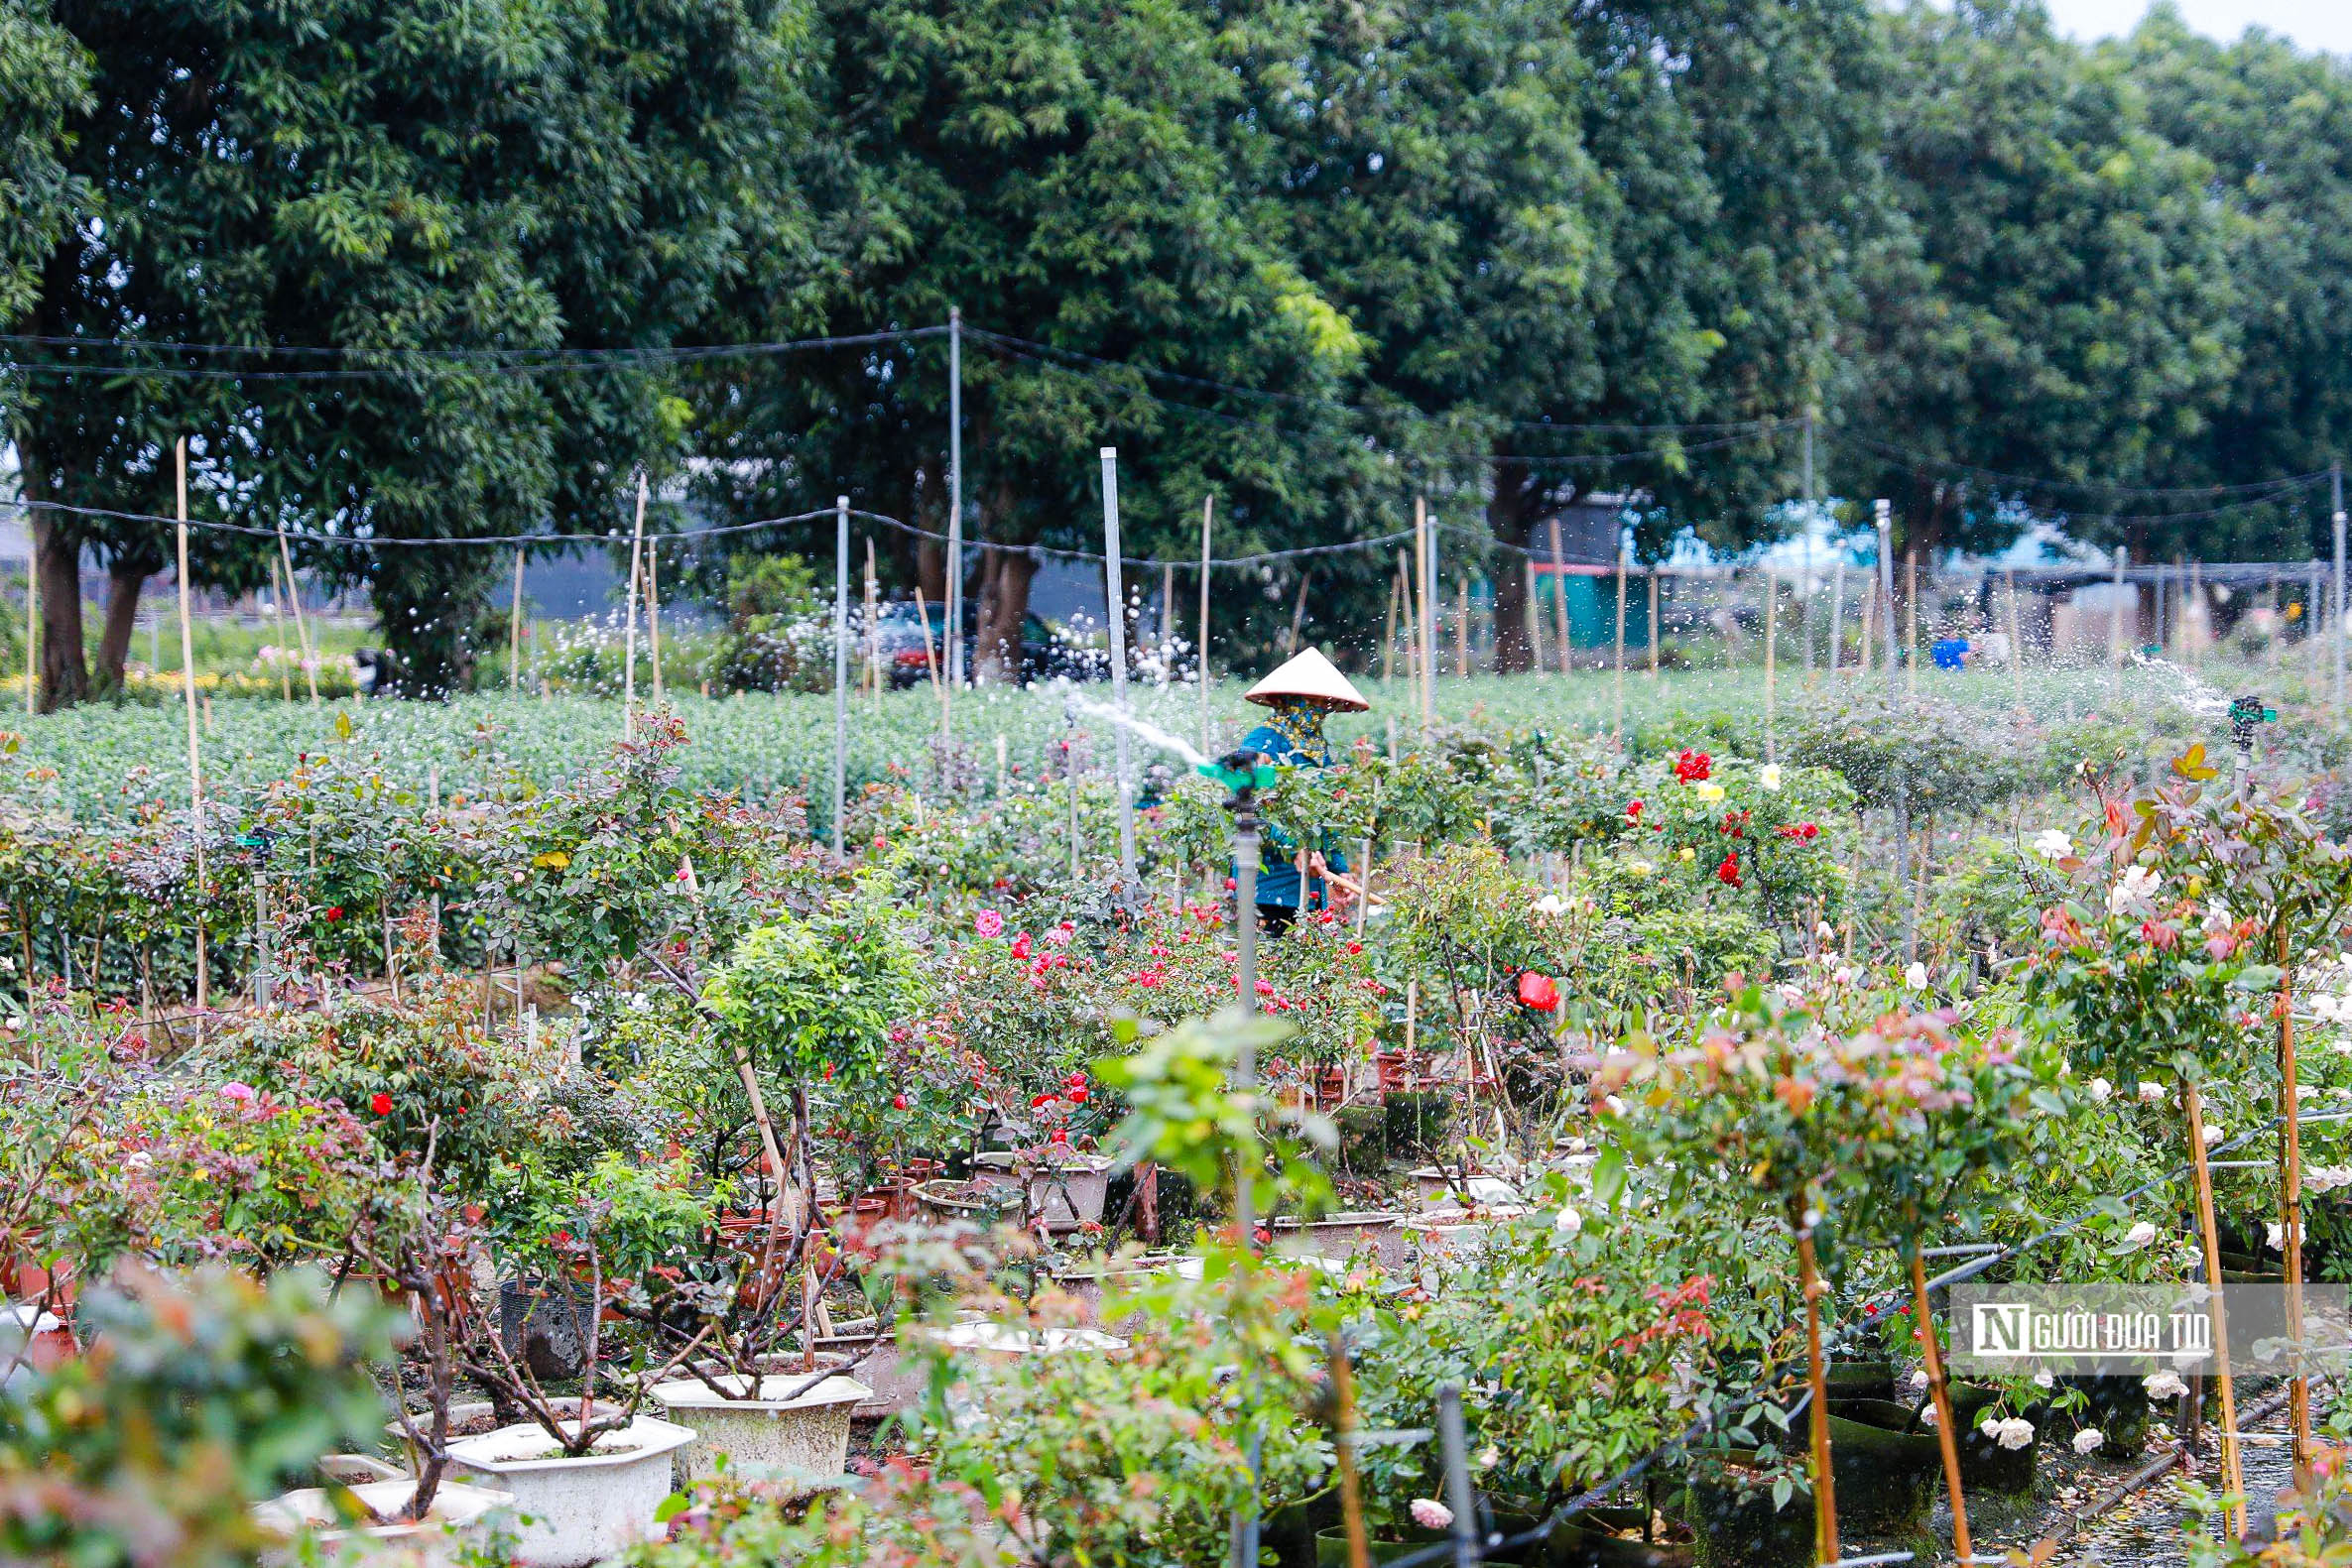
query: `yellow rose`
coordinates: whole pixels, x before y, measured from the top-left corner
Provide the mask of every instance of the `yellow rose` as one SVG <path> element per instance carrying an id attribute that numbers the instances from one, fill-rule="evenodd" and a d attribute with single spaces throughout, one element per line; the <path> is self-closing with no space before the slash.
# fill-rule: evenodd
<path id="1" fill-rule="evenodd" d="M 1724 799 L 1725 789 L 1721 784 L 1710 782 L 1700 782 L 1693 786 L 1700 799 L 1711 802 Z"/>
<path id="2" fill-rule="evenodd" d="M 532 864 L 536 867 L 557 870 L 564 869 L 570 864 L 570 858 L 567 853 L 560 851 L 551 851 L 535 856 Z"/>
<path id="3" fill-rule="evenodd" d="M 1688 846 L 1678 850 L 1678 858 L 1685 863 L 1694 860 L 1694 850 Z"/>

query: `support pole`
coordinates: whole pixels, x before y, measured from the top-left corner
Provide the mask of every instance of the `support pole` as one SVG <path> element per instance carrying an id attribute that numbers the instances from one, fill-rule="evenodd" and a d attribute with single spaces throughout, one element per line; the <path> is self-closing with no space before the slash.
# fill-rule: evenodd
<path id="1" fill-rule="evenodd" d="M 658 539 L 648 541 L 646 546 L 646 584 L 649 630 L 649 649 L 652 666 L 654 703 L 658 709 L 666 702 L 659 617 L 658 554 Z"/>
<path id="2" fill-rule="evenodd" d="M 965 674 L 962 650 L 963 529 L 961 439 L 960 307 L 951 307 L 949 322 L 950 385 L 948 474 L 949 504 L 944 586 L 946 604 L 944 626 L 947 681 L 950 687 L 961 682 Z M 942 710 L 942 744 L 946 743 L 948 715 Z"/>
<path id="3" fill-rule="evenodd" d="M 1842 622 L 1846 569 L 1845 551 L 1840 547 L 1833 564 L 1832 612 L 1829 620 L 1826 667 L 1833 677 L 1840 671 L 1842 659 Z"/>
<path id="4" fill-rule="evenodd" d="M 1126 617 L 1118 495 L 1116 448 L 1107 446 L 1100 448 L 1108 628 L 1113 705 L 1116 715 L 1114 746 L 1115 782 L 1119 805 L 1121 869 L 1126 891 L 1133 892 L 1136 881 L 1136 848 L 1130 757 L 1131 741 L 1127 725 L 1128 698 Z"/>
<path id="5" fill-rule="evenodd" d="M 1433 725 L 1433 632 L 1432 581 L 1433 553 L 1424 498 L 1417 497 L 1415 520 L 1415 567 L 1418 580 L 1415 631 L 1421 680 L 1421 698 L 1423 725 L 1424 732 Z"/>
<path id="6" fill-rule="evenodd" d="M 2282 1134 L 2281 1157 L 2282 1181 L 2281 1203 L 2287 1321 L 2297 1345 L 2296 1374 L 2289 1385 L 2293 1474 L 2296 1486 L 2307 1491 L 2311 1483 L 2312 1443 L 2309 1382 L 2303 1353 L 2301 1157 L 2296 1047 L 2291 1010 L 2292 992 L 2291 952 L 2283 918 L 2276 935 L 2276 961 L 2281 971 L 2278 998 L 2278 1049 L 2281 1074 Z"/>
<path id="7" fill-rule="evenodd" d="M 1541 674 L 1546 666 L 1543 647 L 1542 624 L 1537 572 L 1532 552 L 1523 562 L 1525 585 L 1523 594 L 1525 631 L 1531 654 L 1531 672 Z"/>
<path id="8" fill-rule="evenodd" d="M 177 531 L 178 602 L 183 660 L 182 670 L 187 729 L 188 762 L 191 792 L 191 824 L 196 902 L 199 911 L 205 907 L 204 806 L 197 697 L 194 682 L 187 515 L 187 466 L 186 437 L 181 436 L 176 443 L 177 485 Z M 200 912 L 196 924 L 195 1005 L 200 1015 L 208 1006 L 208 956 L 204 921 Z"/>
<path id="9" fill-rule="evenodd" d="M 1660 568 L 1655 564 L 1646 570 L 1648 590 L 1648 635 L 1649 674 L 1654 684 L 1659 679 L 1661 664 L 1660 639 L 1661 635 L 1660 586 Z"/>
<path id="10" fill-rule="evenodd" d="M 1777 568 L 1767 565 L 1765 577 L 1765 737 L 1768 764 L 1777 763 L 1776 729 Z"/>
<path id="11" fill-rule="evenodd" d="M 522 623 L 522 606 L 525 563 L 525 552 L 519 547 L 516 552 L 510 612 L 510 693 L 520 693 L 520 646 Z"/>
<path id="12" fill-rule="evenodd" d="M 845 853 L 845 768 L 846 764 L 848 628 L 847 624 L 849 498 L 843 495 L 836 497 L 836 576 L 833 626 L 834 658 L 834 738 L 832 766 L 832 847 L 837 858 Z"/>
<path id="13" fill-rule="evenodd" d="M 27 531 L 28 543 L 28 586 L 26 633 L 27 667 L 25 689 L 25 710 L 28 715 L 35 714 L 38 706 L 40 656 L 39 547 L 36 536 L 40 526 L 37 517 L 28 513 Z M 184 683 L 189 682 L 184 666 Z"/>
<path id="14" fill-rule="evenodd" d="M 624 742 L 634 740 L 634 707 L 638 588 L 642 567 L 644 537 L 644 521 L 649 485 L 645 470 L 640 468 L 626 602 L 624 696 Z"/>
<path id="15" fill-rule="evenodd" d="M 1887 694 L 1891 700 L 1897 695 L 1899 670 L 1895 642 L 1894 585 L 1891 541 L 1891 501 L 1879 498 L 1874 504 L 1874 518 L 1878 543 L 1878 585 L 1880 600 L 1885 608 L 1885 634 Z"/>
<path id="16" fill-rule="evenodd" d="M 272 559 L 270 566 L 272 579 L 271 583 L 274 663 L 280 679 L 282 700 L 291 702 L 291 678 L 284 666 L 286 654 L 283 635 L 285 626 L 284 596 L 280 588 L 277 563 Z"/>
<path id="17" fill-rule="evenodd" d="M 1198 699 L 1198 750 L 1203 757 L 1210 755 L 1210 675 L 1209 653 L 1210 631 L 1211 555 L 1214 493 L 1204 497 L 1201 519 L 1198 621 L 1198 646 L 1196 655 Z"/>
<path id="18" fill-rule="evenodd" d="M 278 528 L 277 541 L 304 661 L 309 699 L 314 708 L 321 704 L 316 675 L 316 654 L 308 625 L 307 613 L 303 604 L 293 566 L 286 534 L 282 522 Z"/>
<path id="19" fill-rule="evenodd" d="M 1560 519 L 1556 513 L 1547 521 L 1551 557 L 1551 579 L 1554 596 L 1554 608 L 1559 674 L 1566 677 L 1571 667 L 1571 643 L 1569 622 L 1564 593 L 1564 557 Z"/>
<path id="20" fill-rule="evenodd" d="M 1909 1246 L 1915 1327 L 1922 1355 L 1937 1420 L 1937 1434 L 1952 1517 L 1955 1558 L 1962 1564 L 1973 1562 L 1974 1557 L 1962 1487 L 1954 1416 L 1948 1393 L 1947 1381 L 1932 1319 L 1924 1266 L 1919 1240 L 1915 1235 Z"/>
<path id="21" fill-rule="evenodd" d="M 2111 689 L 2117 701 L 2121 700 L 2126 642 L 2124 626 L 2125 610 L 2124 597 L 2127 590 L 2126 573 L 2128 561 L 2128 547 L 2118 544 L 2114 551 L 2113 605 L 2110 620 Z"/>
<path id="22" fill-rule="evenodd" d="M 2333 705 L 2339 722 L 2344 714 L 2346 663 L 2343 630 L 2346 607 L 2346 568 L 2347 519 L 2343 501 L 2342 469 L 2340 463 L 2331 464 L 2333 559 L 2333 583 L 2330 604 L 2329 632 L 2331 648 Z"/>
<path id="23" fill-rule="evenodd" d="M 1613 673 L 1614 689 L 1613 737 L 1621 750 L 1623 745 L 1623 721 L 1626 643 L 1627 567 L 1624 548 L 1621 542 L 1616 568 L 1616 609 Z"/>
<path id="24" fill-rule="evenodd" d="M 2019 606 L 2014 571 L 2005 569 L 2004 574 L 2008 611 L 2011 649 L 2010 660 L 2014 703 L 2021 714 L 2026 711 L 2022 671 L 2024 652 Z"/>
<path id="25" fill-rule="evenodd" d="M 2194 1081 L 2183 1078 L 2182 1089 L 2192 1166 L 2195 1199 L 2206 1281 L 2213 1294 L 2212 1341 L 2221 1410 L 2222 1493 L 2235 1496 L 2238 1501 L 2225 1507 L 2224 1521 L 2233 1536 L 2243 1536 L 2245 1526 L 2244 1490 L 2237 1435 L 2238 1427 L 2232 1376 L 2228 1369 L 2230 1353 L 2222 1291 L 2222 1274 L 2210 1171 L 2206 1151 L 2200 1093 Z"/>
<path id="26" fill-rule="evenodd" d="M 1917 550 L 1906 551 L 1907 630 L 1905 659 L 1907 666 L 1906 685 L 1909 692 L 1917 693 L 1919 652 L 1919 575 Z"/>
<path id="27" fill-rule="evenodd" d="M 1809 1394 L 1808 1421 L 1815 1522 L 1816 1561 L 1823 1565 L 1835 1564 L 1840 1558 L 1835 1505 L 1825 1378 L 1823 1364 L 1820 1298 L 1828 1291 L 1819 1274 L 1808 1206 L 1812 1201 L 1809 1192 L 1797 1200 L 1795 1239 L 1805 1310 Z"/>

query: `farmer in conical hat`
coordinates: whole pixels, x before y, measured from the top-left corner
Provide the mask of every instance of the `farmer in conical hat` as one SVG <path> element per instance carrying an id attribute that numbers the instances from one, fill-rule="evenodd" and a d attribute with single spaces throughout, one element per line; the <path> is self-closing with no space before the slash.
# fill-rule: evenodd
<path id="1" fill-rule="evenodd" d="M 1321 727 L 1332 711 L 1367 711 L 1370 703 L 1318 650 L 1310 647 L 1269 673 L 1245 694 L 1247 700 L 1271 709 L 1268 721 L 1249 732 L 1240 745 L 1280 766 L 1324 768 L 1334 759 Z M 1337 842 L 1327 837 L 1320 849 L 1302 848 L 1269 825 L 1265 833 L 1265 853 L 1256 893 L 1261 928 L 1278 936 L 1301 913 L 1332 907 L 1335 893 L 1342 903 L 1359 892 L 1343 875 L 1349 868 Z"/>

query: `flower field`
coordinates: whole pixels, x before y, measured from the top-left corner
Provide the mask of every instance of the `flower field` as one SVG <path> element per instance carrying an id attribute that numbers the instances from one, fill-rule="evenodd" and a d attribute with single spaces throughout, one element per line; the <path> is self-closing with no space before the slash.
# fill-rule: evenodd
<path id="1" fill-rule="evenodd" d="M 841 855 L 831 849 L 832 703 L 792 693 L 649 706 L 624 742 L 613 701 L 479 697 L 439 705 L 215 701 L 203 726 L 204 808 L 191 811 L 181 714 L 85 706 L 10 734 L 1 839 L 0 1281 L 19 1313 L 0 1404 L 0 1532 L 11 1558 L 103 1563 L 281 1560 L 300 1552 L 694 1568 L 726 1562 L 1033 1564 L 1702 1563 L 2035 1560 L 2062 1489 L 2095 1493 L 2169 1454 L 2206 1489 L 2208 1520 L 2159 1561 L 2318 1563 L 2347 1548 L 2331 1367 L 2146 1364 L 2092 1374 L 1968 1371 L 1955 1290 L 1972 1282 L 2313 1290 L 2352 1278 L 2352 852 L 2338 727 L 2290 689 L 2243 757 L 2220 719 L 2105 674 L 2047 671 L 2020 709 L 2011 682 L 1785 682 L 1768 721 L 1752 672 L 1629 679 L 1622 737 L 1609 676 L 1444 682 L 1427 728 L 1402 686 L 1331 726 L 1332 766 L 1215 777 L 1137 737 L 1133 875 L 1123 863 L 1112 727 L 1088 692 L 963 693 L 948 720 L 922 688 L 852 707 Z M 1269 863 L 1331 855 L 1333 900 L 1266 932 L 1234 897 L 1236 836 L 1261 821 Z M 2280 1394 L 2297 1496 L 2246 1496 L 2239 1412 Z M 1148 725 L 1195 737 L 1198 692 L 1139 692 Z M 1237 688 L 1209 693 L 1212 755 L 1246 723 Z M 2253 1556 L 2249 1526 L 2310 1538 L 2307 1557 Z"/>

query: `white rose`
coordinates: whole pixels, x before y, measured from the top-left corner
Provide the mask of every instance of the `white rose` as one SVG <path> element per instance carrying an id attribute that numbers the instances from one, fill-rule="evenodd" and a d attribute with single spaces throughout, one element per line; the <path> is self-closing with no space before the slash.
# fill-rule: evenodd
<path id="1" fill-rule="evenodd" d="M 1568 906 L 1565 901 L 1555 893 L 1548 893 L 1535 903 L 1534 908 L 1538 913 L 1554 916 L 1565 912 Z"/>
<path id="2" fill-rule="evenodd" d="M 2209 1148 L 2223 1142 L 2226 1136 L 2223 1128 L 2219 1125 L 2207 1124 L 2203 1130 L 2202 1143 Z"/>
<path id="3" fill-rule="evenodd" d="M 2170 1371 L 2163 1371 L 2146 1377 L 2144 1384 L 2146 1394 L 2153 1401 L 2176 1399 L 2185 1395 L 2188 1391 L 2186 1383 L 2176 1374 Z"/>
<path id="4" fill-rule="evenodd" d="M 2087 1456 L 2099 1448 L 2105 1441 L 2103 1432 L 2096 1428 L 2085 1428 L 2076 1432 L 2071 1441 L 2071 1447 L 2077 1456 Z"/>
<path id="5" fill-rule="evenodd" d="M 2094 1103 L 2106 1103 L 2113 1095 L 2113 1086 L 2110 1081 L 2103 1077 L 2094 1077 L 2088 1087 L 2090 1096 Z"/>
<path id="6" fill-rule="evenodd" d="M 2285 1231 L 2283 1222 L 2266 1222 L 2266 1241 L 2269 1249 L 2283 1253 L 2285 1245 Z"/>
<path id="7" fill-rule="evenodd" d="M 1928 981 L 1927 971 L 1923 963 L 1916 961 L 1908 966 L 1905 972 L 1905 982 L 1911 989 L 1921 990 L 1926 988 Z"/>
<path id="8" fill-rule="evenodd" d="M 2137 1092 L 2139 1100 L 2144 1104 L 2153 1104 L 2163 1102 L 2167 1094 L 2164 1084 L 2144 1080 L 2139 1083 Z"/>
<path id="9" fill-rule="evenodd" d="M 1817 921 L 1815 931 L 1815 938 L 1824 944 L 1834 942 L 1837 934 L 1833 926 L 1824 919 Z"/>
<path id="10" fill-rule="evenodd" d="M 1987 1417 L 1978 1430 L 2004 1450 L 2017 1451 L 2031 1446 L 2035 1439 L 2035 1427 L 2022 1418 L 1993 1419 L 1988 1412 Z"/>
<path id="11" fill-rule="evenodd" d="M 2136 865 L 2128 868 L 2109 893 L 2108 905 L 2111 914 L 2146 913 L 2161 885 L 2162 876 L 2149 867 Z"/>
<path id="12" fill-rule="evenodd" d="M 2033 1381 L 2038 1387 L 2046 1389 L 2054 1387 L 2054 1376 L 2045 1370 L 2034 1375 Z"/>
<path id="13" fill-rule="evenodd" d="M 1655 869 L 1651 862 L 1640 859 L 1634 859 L 1628 863 L 1627 869 L 1630 874 L 1640 877 L 1646 877 L 1652 874 Z"/>
<path id="14" fill-rule="evenodd" d="M 1605 1104 L 1610 1113 L 1615 1116 L 1625 1116 L 1627 1109 L 1627 1104 L 1622 1097 L 1615 1095 L 1610 1095 L 1605 1098 Z"/>
<path id="15" fill-rule="evenodd" d="M 1555 1217 L 1553 1229 L 1556 1234 L 1566 1237 L 1572 1237 L 1578 1234 L 1583 1227 L 1583 1221 L 1579 1212 L 1572 1207 L 1563 1206 Z"/>
<path id="16" fill-rule="evenodd" d="M 2151 1246 L 2157 1239 L 2160 1232 L 2153 1222 L 2141 1221 L 2132 1225 L 2127 1231 L 2123 1240 L 2126 1248 L 2139 1249 Z"/>
<path id="17" fill-rule="evenodd" d="M 2040 833 L 2033 842 L 2034 852 L 2044 860 L 2054 862 L 2070 856 L 2073 852 L 2073 847 L 2067 833 L 2050 828 Z"/>
<path id="18" fill-rule="evenodd" d="M 1776 764 L 1769 764 L 1758 771 L 1758 782 L 1763 788 L 1769 791 L 1778 791 L 1782 786 L 1783 776 L 1781 767 Z"/>

